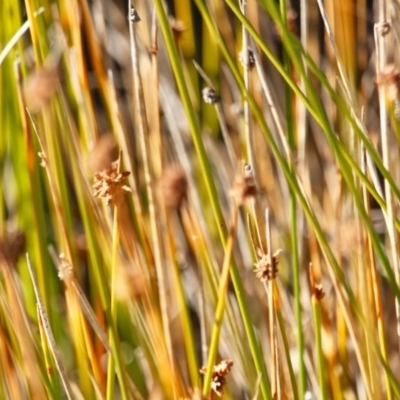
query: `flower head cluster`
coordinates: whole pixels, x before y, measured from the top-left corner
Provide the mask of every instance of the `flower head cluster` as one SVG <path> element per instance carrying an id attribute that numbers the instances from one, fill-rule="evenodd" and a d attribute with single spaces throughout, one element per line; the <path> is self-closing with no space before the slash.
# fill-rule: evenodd
<path id="1" fill-rule="evenodd" d="M 223 387 L 225 386 L 226 382 L 225 376 L 229 373 L 233 365 L 233 361 L 230 359 L 222 360 L 219 364 L 215 365 L 213 371 L 211 387 L 214 392 L 220 397 L 223 393 Z M 200 369 L 200 372 L 204 374 L 206 372 L 206 368 L 204 367 Z"/>
<path id="2" fill-rule="evenodd" d="M 21 231 L 7 226 L 4 238 L 0 236 L 0 260 L 5 262 L 11 266 L 15 266 L 19 258 L 25 250 L 26 244 L 26 239 L 25 234 Z"/>
<path id="3" fill-rule="evenodd" d="M 220 97 L 216 90 L 213 88 L 209 87 L 205 87 L 202 91 L 202 93 L 203 101 L 208 104 L 215 104 L 219 102 L 220 101 Z"/>
<path id="4" fill-rule="evenodd" d="M 58 86 L 60 77 L 59 76 L 59 71 L 57 67 L 42 67 L 42 68 L 29 75 L 24 85 L 24 95 L 29 109 L 33 112 L 38 112 L 49 103 Z"/>
<path id="5" fill-rule="evenodd" d="M 130 187 L 123 184 L 123 182 L 130 173 L 129 171 L 119 172 L 119 162 L 115 161 L 109 169 L 99 172 L 94 175 L 93 194 L 94 197 L 105 198 L 107 202 L 107 205 L 113 204 L 114 205 L 119 205 L 121 202 L 124 194 L 131 192 Z"/>
<path id="6" fill-rule="evenodd" d="M 319 301 L 323 299 L 325 295 L 325 292 L 321 284 L 315 284 L 312 291 L 313 291 L 313 295 L 314 295 L 317 301 Z"/>
<path id="7" fill-rule="evenodd" d="M 74 270 L 73 266 L 69 260 L 68 260 L 63 252 L 59 256 L 60 262 L 58 276 L 61 280 L 67 283 L 74 279 Z"/>
<path id="8" fill-rule="evenodd" d="M 173 165 L 166 168 L 163 172 L 160 182 L 159 186 L 161 194 L 163 197 L 165 205 L 168 209 L 174 209 L 179 208 L 184 200 L 186 199 L 188 191 L 188 181 L 186 175 L 184 171 L 180 166 Z"/>
<path id="9" fill-rule="evenodd" d="M 278 257 L 282 250 L 278 250 L 271 257 L 269 254 L 265 254 L 261 253 L 259 260 L 255 264 L 255 268 L 254 272 L 255 272 L 257 278 L 259 278 L 261 282 L 265 282 L 276 278 L 278 271 L 278 267 L 279 259 Z"/>

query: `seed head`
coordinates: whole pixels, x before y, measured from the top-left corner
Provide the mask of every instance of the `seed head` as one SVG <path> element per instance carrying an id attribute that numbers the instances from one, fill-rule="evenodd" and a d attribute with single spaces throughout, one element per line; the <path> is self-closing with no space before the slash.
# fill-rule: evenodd
<path id="1" fill-rule="evenodd" d="M 38 155 L 40 159 L 41 160 L 40 165 L 41 166 L 44 168 L 46 168 L 48 165 L 48 160 L 46 154 L 43 152 L 38 152 Z"/>
<path id="2" fill-rule="evenodd" d="M 216 91 L 216 90 L 210 87 L 206 87 L 202 90 L 202 94 L 204 102 L 208 104 L 214 104 L 218 102 L 219 102 L 220 98 L 219 94 Z"/>
<path id="3" fill-rule="evenodd" d="M 65 254 L 62 253 L 59 255 L 60 263 L 58 274 L 58 277 L 63 281 L 67 283 L 69 283 L 74 277 L 74 271 L 73 266 L 70 261 L 66 258 Z"/>
<path id="4" fill-rule="evenodd" d="M 246 62 L 245 55 L 242 50 L 239 54 L 239 60 L 243 66 L 249 68 L 247 69 L 251 70 L 254 68 L 255 64 L 255 59 L 253 51 L 251 48 L 248 48 L 247 53 L 248 51 L 247 60 Z"/>
<path id="5" fill-rule="evenodd" d="M 183 170 L 180 166 L 170 166 L 165 169 L 160 180 L 159 187 L 165 203 L 165 206 L 170 209 L 174 209 L 179 208 L 184 200 L 186 199 L 188 190 L 188 183 L 187 178 Z"/>
<path id="6" fill-rule="evenodd" d="M 142 21 L 136 10 L 134 7 L 131 7 L 129 17 L 130 21 L 134 23 Z"/>
<path id="7" fill-rule="evenodd" d="M 19 258 L 25 250 L 26 246 L 26 239 L 25 235 L 22 231 L 6 226 L 5 234 L 2 238 L 0 235 L 0 260 L 2 260 L 11 266 L 15 266 L 17 263 Z"/>
<path id="8" fill-rule="evenodd" d="M 179 40 L 186 29 L 184 22 L 171 17 L 169 19 L 170 25 L 175 41 L 179 41 Z"/>
<path id="9" fill-rule="evenodd" d="M 315 284 L 312 290 L 315 297 L 317 301 L 318 301 L 322 300 L 325 295 L 324 289 L 323 288 L 321 284 Z"/>
<path id="10" fill-rule="evenodd" d="M 233 365 L 233 360 L 228 359 L 220 362 L 219 364 L 215 365 L 213 370 L 211 387 L 214 392 L 220 397 L 223 393 L 223 387 L 225 386 L 226 382 L 225 376 L 229 373 Z M 202 367 L 199 372 L 203 374 L 206 372 L 206 367 Z"/>
<path id="11" fill-rule="evenodd" d="M 123 184 L 123 182 L 128 175 L 129 177 L 130 171 L 119 172 L 119 162 L 115 161 L 109 169 L 94 174 L 93 195 L 94 197 L 105 198 L 107 202 L 107 205 L 113 204 L 114 205 L 118 205 L 122 202 L 123 196 L 127 193 L 131 192 L 130 187 Z"/>
<path id="12" fill-rule="evenodd" d="M 256 277 L 260 279 L 261 282 L 266 282 L 272 279 L 275 279 L 278 273 L 278 269 L 279 259 L 278 257 L 282 250 L 278 249 L 270 258 L 270 255 L 259 252 L 260 259 L 254 264 L 255 268 L 254 270 Z"/>
<path id="13" fill-rule="evenodd" d="M 235 201 L 238 206 L 243 205 L 247 199 L 255 197 L 257 193 L 257 191 L 252 168 L 249 164 L 245 164 L 244 171 L 241 175 L 236 178 L 234 185 L 231 191 L 231 195 Z"/>
<path id="14" fill-rule="evenodd" d="M 59 70 L 55 67 L 43 67 L 30 75 L 29 75 L 24 86 L 24 96 L 29 110 L 33 112 L 38 112 L 49 103 L 52 96 L 57 88 L 59 81 Z"/>
<path id="15" fill-rule="evenodd" d="M 109 169 L 113 162 L 118 156 L 118 147 L 115 139 L 113 135 L 107 132 L 98 139 L 90 153 L 88 161 L 88 166 L 91 172 L 103 171 L 103 170 Z"/>

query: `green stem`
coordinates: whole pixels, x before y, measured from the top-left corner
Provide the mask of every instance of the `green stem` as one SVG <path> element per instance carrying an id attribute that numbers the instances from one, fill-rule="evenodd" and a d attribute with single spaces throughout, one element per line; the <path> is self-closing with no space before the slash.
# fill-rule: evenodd
<path id="1" fill-rule="evenodd" d="M 238 208 L 236 204 L 234 206 L 232 219 L 231 230 L 225 249 L 225 256 L 222 268 L 218 293 L 218 300 L 210 345 L 209 350 L 207 366 L 203 387 L 203 395 L 207 396 L 210 390 L 213 371 L 218 350 L 219 341 L 226 301 L 226 293 L 228 288 L 229 278 L 229 273 L 234 244 L 235 242 L 238 213 Z"/>
<path id="2" fill-rule="evenodd" d="M 111 328 L 109 329 L 110 333 L 110 345 L 117 356 L 115 360 L 110 356 L 108 361 L 107 382 L 107 400 L 112 400 L 115 396 L 114 390 L 115 378 L 115 366 L 117 363 L 117 372 L 119 380 L 122 398 L 122 399 L 127 400 L 129 399 L 128 391 L 127 387 L 126 376 L 123 359 L 121 352 L 119 340 L 118 341 L 116 332 L 117 320 L 117 305 L 115 293 L 116 283 L 116 277 L 118 265 L 119 235 L 119 228 L 118 224 L 119 218 L 119 207 L 117 204 L 114 210 L 114 216 L 112 238 L 112 256 L 111 279 L 111 317 L 115 331 L 114 333 Z M 121 165 L 122 161 L 121 156 L 120 158 L 119 165 Z"/>
<path id="3" fill-rule="evenodd" d="M 322 349 L 321 332 L 321 310 L 319 302 L 313 294 L 312 299 L 312 305 L 314 325 L 315 335 L 316 355 L 317 359 L 318 371 L 318 377 L 320 385 L 321 393 L 321 400 L 327 400 L 327 392 L 325 376 L 325 370 L 324 357 Z"/>
<path id="4" fill-rule="evenodd" d="M 301 273 L 300 268 L 298 251 L 297 224 L 297 205 L 296 196 L 292 189 L 290 189 L 290 217 L 291 239 L 291 246 L 293 274 L 293 285 L 295 304 L 295 314 L 297 329 L 296 331 L 297 349 L 299 353 L 298 363 L 299 378 L 298 392 L 299 398 L 304 398 L 307 383 L 306 376 L 306 372 L 303 358 L 304 350 L 304 336 L 302 328 L 302 317 L 300 283 L 300 279 Z M 286 126 L 288 137 L 288 142 L 292 156 L 296 151 L 296 142 L 294 124 L 294 119 L 292 101 L 292 91 L 286 80 L 284 83 L 285 92 Z M 289 77 L 291 68 L 289 56 L 284 45 L 283 45 L 283 63 L 284 69 Z M 287 22 L 286 0 L 280 0 L 280 13 L 285 25 Z M 288 159 L 289 166 L 293 170 L 290 158 Z"/>

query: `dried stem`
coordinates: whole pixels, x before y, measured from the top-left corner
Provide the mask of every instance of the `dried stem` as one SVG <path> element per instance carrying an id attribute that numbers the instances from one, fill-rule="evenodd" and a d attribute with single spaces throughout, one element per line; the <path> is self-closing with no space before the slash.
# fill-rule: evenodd
<path id="1" fill-rule="evenodd" d="M 36 276 L 31 263 L 30 258 L 28 252 L 26 255 L 27 263 L 36 298 L 39 314 L 45 333 L 47 340 L 56 364 L 57 369 L 59 373 L 67 396 L 67 398 L 72 400 L 74 398 L 71 385 L 67 376 L 66 370 L 60 354 L 55 341 L 48 319 L 46 310 L 42 300 L 38 285 L 36 280 Z"/>
<path id="2" fill-rule="evenodd" d="M 384 184 L 384 188 L 387 211 L 384 212 L 392 255 L 392 267 L 394 271 L 397 286 L 400 286 L 400 267 L 398 255 L 399 254 L 398 237 L 395 225 L 395 219 L 393 205 L 393 197 L 389 182 L 385 179 Z M 381 0 L 379 8 L 379 22 L 375 24 L 374 29 L 376 52 L 376 67 L 377 77 L 381 76 L 387 63 L 386 56 L 386 37 L 390 30 L 390 26 L 386 19 L 386 0 Z M 382 159 L 384 167 L 390 171 L 389 141 L 388 122 L 388 115 L 386 103 L 386 90 L 385 85 L 379 85 L 379 101 L 380 123 L 382 151 Z M 398 346 L 400 352 L 400 305 L 399 300 L 396 300 L 396 312 L 397 324 Z"/>
<path id="3" fill-rule="evenodd" d="M 155 205 L 151 173 L 150 169 L 148 147 L 147 141 L 148 133 L 147 119 L 142 85 L 141 81 L 140 72 L 135 23 L 130 17 L 129 22 L 130 39 L 134 89 L 134 94 L 138 123 L 139 137 L 142 153 L 144 174 L 148 199 L 148 205 L 150 217 L 151 230 L 153 242 L 153 247 L 157 276 L 158 288 L 159 292 L 160 310 L 164 333 L 170 359 L 170 365 L 173 366 L 173 360 L 172 343 L 169 328 L 169 322 L 165 279 L 161 259 L 161 246 L 159 238 Z M 129 10 L 132 10 L 132 2 L 129 0 Z"/>

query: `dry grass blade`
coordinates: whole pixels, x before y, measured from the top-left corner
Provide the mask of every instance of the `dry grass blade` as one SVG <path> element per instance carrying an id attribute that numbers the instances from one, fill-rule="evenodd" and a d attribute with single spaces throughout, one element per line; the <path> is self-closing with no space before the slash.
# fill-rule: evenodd
<path id="1" fill-rule="evenodd" d="M 71 385 L 63 362 L 53 335 L 53 333 L 49 323 L 46 310 L 42 301 L 34 270 L 29 257 L 29 255 L 27 252 L 26 258 L 30 276 L 35 293 L 39 315 L 41 319 L 41 323 L 44 329 L 49 346 L 51 350 L 65 391 L 68 399 L 72 400 L 74 397 Z"/>

